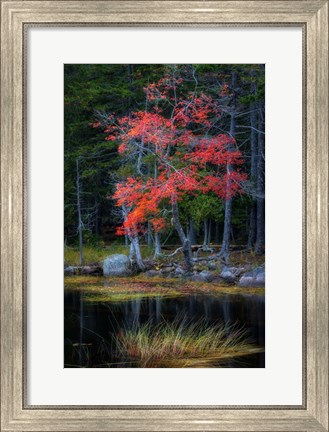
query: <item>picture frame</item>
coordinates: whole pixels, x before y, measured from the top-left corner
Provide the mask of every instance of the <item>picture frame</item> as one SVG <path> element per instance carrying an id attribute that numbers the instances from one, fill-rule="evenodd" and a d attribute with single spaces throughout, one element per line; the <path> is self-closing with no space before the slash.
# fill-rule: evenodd
<path id="1" fill-rule="evenodd" d="M 1 430 L 6 431 L 169 431 L 243 431 L 328 431 L 328 184 L 328 0 L 244 1 L 152 1 L 96 1 L 9 1 L 2 1 L 1 48 L 1 288 Z M 66 26 L 78 26 L 210 26 L 295 26 L 303 28 L 303 136 L 304 143 L 303 168 L 304 173 L 303 188 L 303 268 L 303 404 L 299 406 L 225 406 L 221 407 L 165 406 L 155 407 L 141 406 L 125 407 L 95 406 L 28 406 L 26 396 L 27 254 L 27 186 L 26 145 L 27 117 L 25 72 L 26 64 L 26 29 L 30 26 Z"/>

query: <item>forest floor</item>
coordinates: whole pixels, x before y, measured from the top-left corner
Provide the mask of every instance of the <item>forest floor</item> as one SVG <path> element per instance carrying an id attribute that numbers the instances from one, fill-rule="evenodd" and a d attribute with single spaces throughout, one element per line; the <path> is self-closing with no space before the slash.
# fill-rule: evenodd
<path id="1" fill-rule="evenodd" d="M 85 246 L 83 249 L 84 265 L 90 265 L 101 264 L 104 259 L 110 255 L 115 254 L 122 254 L 129 255 L 129 248 L 124 245 L 113 244 L 112 246 L 98 247 Z M 256 267 L 264 264 L 264 255 L 257 255 L 238 246 L 233 245 L 230 254 L 229 261 L 229 265 L 236 266 L 242 266 L 249 265 L 253 267 Z M 79 249 L 72 247 L 64 247 L 64 266 L 79 266 Z M 169 246 L 164 251 L 164 256 L 157 260 L 160 266 L 164 264 L 168 265 L 172 262 L 178 260 L 181 254 L 170 258 L 165 257 L 173 252 L 178 246 Z M 141 245 L 141 252 L 144 260 L 153 260 L 154 250 L 146 245 Z M 211 255 L 209 252 L 202 252 L 201 250 L 197 257 L 205 257 Z M 209 245 L 213 248 L 214 253 L 218 252 L 219 246 Z"/>
<path id="2" fill-rule="evenodd" d="M 153 250 L 143 245 L 142 250 L 145 270 L 141 272 L 136 268 L 132 267 L 132 274 L 123 275 L 119 278 L 112 276 L 99 283 L 96 275 L 102 275 L 102 261 L 110 255 L 119 254 L 128 255 L 128 248 L 124 246 L 113 246 L 105 248 L 95 248 L 87 247 L 83 249 L 84 266 L 79 266 L 79 253 L 78 249 L 65 248 L 65 274 L 68 275 L 67 284 L 72 285 L 81 283 L 79 277 L 70 281 L 70 274 L 82 275 L 81 284 L 91 286 L 85 290 L 85 296 L 95 299 L 95 295 L 103 297 L 109 297 L 109 301 L 119 300 L 127 295 L 126 291 L 129 286 L 129 296 L 144 297 L 156 296 L 175 297 L 181 296 L 187 293 L 209 290 L 213 292 L 245 292 L 248 285 L 257 289 L 265 285 L 264 262 L 264 256 L 259 256 L 245 249 L 233 247 L 229 257 L 229 263 L 225 263 L 216 255 L 220 248 L 212 245 L 212 252 L 204 252 L 200 249 L 193 255 L 198 259 L 194 261 L 191 272 L 186 273 L 182 252 L 170 257 L 170 254 L 178 248 L 174 246 L 167 249 L 162 257 L 157 259 L 153 258 Z M 263 272 L 262 282 L 258 279 L 257 272 Z M 243 279 L 243 275 L 248 275 L 247 278 L 253 274 L 253 280 Z M 89 276 L 83 280 L 83 275 Z"/>

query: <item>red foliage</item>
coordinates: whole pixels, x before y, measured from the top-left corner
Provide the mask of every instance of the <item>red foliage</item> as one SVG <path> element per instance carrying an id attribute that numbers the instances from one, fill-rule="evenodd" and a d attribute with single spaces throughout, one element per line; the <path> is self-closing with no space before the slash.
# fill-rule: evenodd
<path id="1" fill-rule="evenodd" d="M 117 235 L 128 234 L 133 236 L 145 231 L 146 222 L 150 221 L 155 231 L 161 231 L 165 226 L 165 220 L 161 214 L 161 206 L 181 200 L 187 194 L 194 194 L 200 191 L 204 193 L 213 192 L 221 199 L 228 199 L 241 192 L 241 184 L 248 177 L 237 168 L 243 164 L 241 152 L 235 148 L 235 140 L 228 135 L 207 136 L 213 122 L 222 115 L 214 100 L 203 93 L 198 95 L 190 93 L 187 98 L 178 97 L 178 88 L 183 82 L 182 78 L 165 77 L 156 84 L 150 84 L 145 90 L 149 104 L 155 103 L 155 106 L 147 111 L 134 112 L 128 117 L 115 118 L 111 115 L 105 132 L 107 141 L 116 139 L 120 142 L 118 153 L 153 155 L 157 169 L 157 178 L 129 177 L 125 182 L 117 184 L 114 198 L 118 205 L 129 209 L 123 225 L 117 229 Z M 159 103 L 169 102 L 173 109 L 170 118 L 163 115 Z M 227 93 L 226 87 L 223 91 Z"/>

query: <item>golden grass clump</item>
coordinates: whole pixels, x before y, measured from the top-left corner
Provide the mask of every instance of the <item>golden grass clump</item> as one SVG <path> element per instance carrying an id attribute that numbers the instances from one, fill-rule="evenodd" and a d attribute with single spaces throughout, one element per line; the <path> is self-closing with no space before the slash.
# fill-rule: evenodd
<path id="1" fill-rule="evenodd" d="M 194 323 L 176 319 L 173 323 L 163 322 L 154 327 L 148 322 L 132 329 L 124 330 L 118 334 L 117 339 L 118 353 L 120 357 L 129 358 L 140 367 L 145 368 L 178 367 L 208 367 L 225 359 L 261 352 L 260 348 L 256 347 L 249 338 L 246 330 L 235 325 L 227 326 L 220 324 L 209 326 L 202 320 Z"/>

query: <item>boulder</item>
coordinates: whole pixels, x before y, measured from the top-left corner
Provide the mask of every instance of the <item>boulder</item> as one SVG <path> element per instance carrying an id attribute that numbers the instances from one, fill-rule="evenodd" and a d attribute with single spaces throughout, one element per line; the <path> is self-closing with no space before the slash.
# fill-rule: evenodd
<path id="1" fill-rule="evenodd" d="M 213 270 L 213 271 L 217 270 L 218 267 L 218 263 L 215 261 L 210 261 L 208 264 L 208 268 L 209 270 Z"/>
<path id="2" fill-rule="evenodd" d="M 128 276 L 132 274 L 131 265 L 129 258 L 123 254 L 116 254 L 108 256 L 104 259 L 103 264 L 103 272 L 104 276 Z"/>
<path id="3" fill-rule="evenodd" d="M 214 280 L 215 276 L 212 271 L 206 270 L 204 270 L 199 273 L 199 277 L 203 278 L 205 281 L 210 282 Z"/>
<path id="4" fill-rule="evenodd" d="M 237 275 L 237 269 L 236 267 L 232 267 L 224 266 L 220 274 L 220 277 L 226 281 L 226 282 L 233 283 L 236 281 Z"/>
<path id="5" fill-rule="evenodd" d="M 265 287 L 265 268 L 263 267 L 258 267 L 249 272 L 243 274 L 239 280 L 238 286 L 242 287 Z"/>
<path id="6" fill-rule="evenodd" d="M 184 269 L 180 266 L 177 266 L 175 270 L 175 275 L 184 275 L 185 273 Z"/>
<path id="7" fill-rule="evenodd" d="M 171 266 L 169 267 L 164 267 L 161 269 L 161 273 L 166 274 L 170 273 L 174 271 L 175 271 L 175 267 Z"/>
<path id="8" fill-rule="evenodd" d="M 191 281 L 198 282 L 205 282 L 205 281 L 201 276 L 200 278 L 199 274 L 193 274 L 190 278 Z"/>
<path id="9" fill-rule="evenodd" d="M 219 276 L 227 282 L 232 283 L 236 282 L 239 277 L 242 273 L 246 271 L 246 268 L 244 267 L 234 267 L 224 266 Z"/>
<path id="10" fill-rule="evenodd" d="M 143 261 L 144 263 L 145 271 L 152 269 L 153 269 L 156 263 L 155 263 L 154 259 L 144 259 Z"/>
<path id="11" fill-rule="evenodd" d="M 69 275 L 72 274 L 70 275 L 76 274 L 76 269 L 78 268 L 73 266 L 69 266 L 65 268 L 64 269 L 64 273 L 65 275 Z"/>
<path id="12" fill-rule="evenodd" d="M 149 270 L 145 273 L 147 275 L 145 276 L 152 277 L 156 277 L 161 275 L 161 272 L 156 270 L 151 270 L 153 269 Z"/>
<path id="13" fill-rule="evenodd" d="M 209 282 L 213 281 L 215 277 L 213 273 L 209 271 L 205 270 L 204 270 L 197 274 L 194 274 L 191 278 L 192 281 L 201 282 Z"/>

